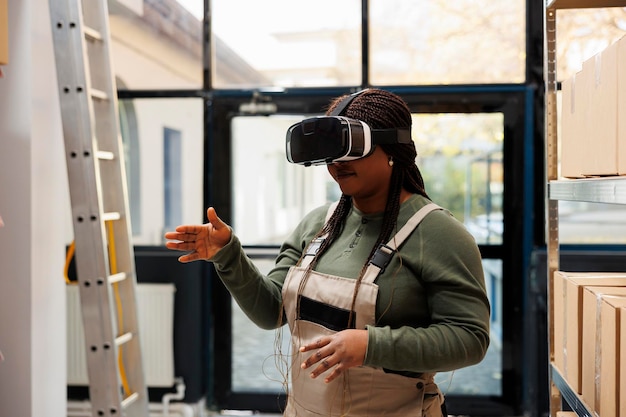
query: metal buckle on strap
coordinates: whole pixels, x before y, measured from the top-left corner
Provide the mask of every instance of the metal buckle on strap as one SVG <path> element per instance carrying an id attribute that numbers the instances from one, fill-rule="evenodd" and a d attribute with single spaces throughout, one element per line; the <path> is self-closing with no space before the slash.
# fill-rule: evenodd
<path id="1" fill-rule="evenodd" d="M 316 238 L 312 240 L 310 244 L 308 246 L 304 255 L 305 256 L 314 256 L 316 255 L 325 239 L 325 238 L 321 237 L 320 238 Z"/>
<path id="2" fill-rule="evenodd" d="M 381 244 L 376 251 L 370 262 L 370 263 L 378 267 L 382 273 L 390 261 L 392 257 L 396 251 L 392 248 L 384 244 Z"/>

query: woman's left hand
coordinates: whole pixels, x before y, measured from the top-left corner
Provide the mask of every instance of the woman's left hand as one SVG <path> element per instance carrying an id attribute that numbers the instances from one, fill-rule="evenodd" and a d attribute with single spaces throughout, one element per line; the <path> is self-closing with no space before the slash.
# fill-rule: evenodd
<path id="1" fill-rule="evenodd" d="M 310 373 L 313 379 L 332 368 L 332 372 L 324 379 L 326 383 L 330 382 L 339 376 L 344 371 L 352 367 L 363 365 L 368 342 L 368 335 L 367 330 L 361 330 L 347 329 L 339 332 L 333 335 L 321 337 L 312 343 L 301 347 L 299 352 L 308 352 L 317 349 L 316 353 L 312 355 L 301 364 L 301 369 L 306 369 L 318 363 L 320 364 Z"/>

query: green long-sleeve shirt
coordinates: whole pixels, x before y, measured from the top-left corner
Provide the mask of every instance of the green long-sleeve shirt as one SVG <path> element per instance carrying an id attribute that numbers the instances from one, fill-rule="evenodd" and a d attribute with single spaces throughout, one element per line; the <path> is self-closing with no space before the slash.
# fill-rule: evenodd
<path id="1" fill-rule="evenodd" d="M 462 224 L 445 211 L 437 210 L 428 215 L 406 241 L 377 280 L 379 291 L 376 307 L 376 326 L 367 326 L 368 344 L 364 365 L 397 371 L 424 372 L 448 371 L 477 363 L 484 357 L 489 343 L 489 302 L 486 295 L 481 258 L 475 241 Z M 277 327 L 281 313 L 281 288 L 290 267 L 296 264 L 307 245 L 323 225 L 328 206 L 316 208 L 306 216 L 282 245 L 274 268 L 264 277 L 245 254 L 237 237 L 233 234 L 231 241 L 212 258 L 219 276 L 247 316 L 261 328 L 269 329 Z M 357 278 L 380 232 L 383 214 L 366 215 L 354 207 L 347 219 L 343 232 L 320 259 L 315 269 L 322 273 L 352 278 Z M 414 195 L 401 205 L 397 224 L 398 230 L 418 210 L 430 201 L 420 195 Z"/>

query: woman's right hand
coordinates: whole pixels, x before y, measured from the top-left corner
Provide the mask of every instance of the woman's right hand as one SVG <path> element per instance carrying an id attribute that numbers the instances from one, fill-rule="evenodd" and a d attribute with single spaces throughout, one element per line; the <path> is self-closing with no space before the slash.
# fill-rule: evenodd
<path id="1" fill-rule="evenodd" d="M 209 260 L 223 247 L 230 241 L 231 235 L 231 228 L 218 217 L 214 208 L 210 206 L 207 210 L 207 216 L 209 223 L 201 225 L 184 225 L 178 226 L 174 232 L 167 232 L 164 237 L 170 241 L 166 242 L 166 247 L 169 249 L 190 252 L 178 258 L 181 263 L 186 263 L 198 260 Z"/>

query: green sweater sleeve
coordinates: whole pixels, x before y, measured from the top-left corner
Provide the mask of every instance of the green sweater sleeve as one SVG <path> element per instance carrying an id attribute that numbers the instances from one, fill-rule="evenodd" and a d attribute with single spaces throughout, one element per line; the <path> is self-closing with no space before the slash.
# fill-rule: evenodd
<path id="1" fill-rule="evenodd" d="M 265 329 L 275 329 L 286 323 L 283 319 L 282 300 L 282 286 L 290 267 L 297 263 L 305 247 L 322 226 L 328 206 L 318 208 L 305 217 L 281 247 L 274 267 L 265 277 L 245 253 L 237 236 L 233 233 L 230 242 L 215 255 L 210 261 L 214 263 L 218 275 L 232 296 L 247 316 L 259 327 Z"/>

